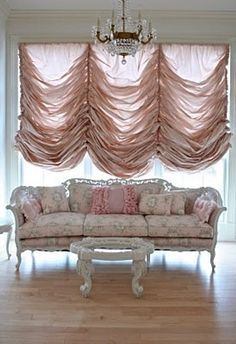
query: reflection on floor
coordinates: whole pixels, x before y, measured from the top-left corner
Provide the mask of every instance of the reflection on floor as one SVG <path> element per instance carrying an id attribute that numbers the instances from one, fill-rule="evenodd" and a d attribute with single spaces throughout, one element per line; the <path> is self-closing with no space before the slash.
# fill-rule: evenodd
<path id="1" fill-rule="evenodd" d="M 12 257 L 8 261 L 5 249 L 5 238 L 0 237 L 0 344 L 36 344 L 48 343 L 52 344 L 97 343 L 105 344 L 109 343 L 180 344 L 235 344 L 236 332 L 236 243 L 218 243 L 215 260 L 216 272 L 211 274 L 210 253 L 156 251 L 151 257 L 150 271 L 142 280 L 145 295 L 137 300 L 131 292 L 131 262 L 107 262 L 95 261 L 95 272 L 92 291 L 90 297 L 86 299 L 81 296 L 79 288 L 83 280 L 75 271 L 77 256 L 68 252 L 25 252 L 22 256 L 22 261 L 19 274 L 15 272 L 16 259 L 14 241 L 11 242 Z"/>

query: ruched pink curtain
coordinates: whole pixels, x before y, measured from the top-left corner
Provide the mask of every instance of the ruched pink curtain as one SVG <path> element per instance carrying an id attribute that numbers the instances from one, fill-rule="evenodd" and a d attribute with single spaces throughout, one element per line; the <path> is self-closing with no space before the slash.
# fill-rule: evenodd
<path id="1" fill-rule="evenodd" d="M 81 161 L 87 151 L 97 167 L 110 174 L 125 178 L 142 174 L 150 168 L 153 159 L 157 158 L 169 168 L 177 170 L 199 170 L 207 167 L 221 158 L 230 146 L 230 135 L 227 118 L 227 81 L 226 76 L 228 57 L 228 45 L 159 44 L 147 46 L 133 57 L 128 57 L 126 65 L 120 64 L 120 57 L 112 57 L 99 45 L 69 43 L 67 44 L 20 44 L 21 109 L 20 128 L 17 133 L 15 145 L 27 161 L 57 171 L 73 168 Z"/>

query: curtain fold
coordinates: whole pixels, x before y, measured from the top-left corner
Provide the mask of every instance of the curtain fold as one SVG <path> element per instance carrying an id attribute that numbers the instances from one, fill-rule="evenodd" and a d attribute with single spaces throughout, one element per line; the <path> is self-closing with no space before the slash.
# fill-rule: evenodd
<path id="1" fill-rule="evenodd" d="M 88 67 L 88 45 L 83 45 L 71 44 L 68 53 L 63 45 L 45 45 L 45 51 L 43 45 L 30 45 L 20 44 L 20 59 L 21 103 L 20 128 L 16 136 L 16 146 L 26 160 L 40 166 L 57 170 L 64 170 L 76 165 L 82 160 L 86 152 L 86 134 L 89 121 L 88 116 L 87 88 L 88 82 L 86 71 Z M 65 72 L 61 75 L 61 71 Z"/>
<path id="2" fill-rule="evenodd" d="M 181 170 L 193 170 L 202 169 L 217 161 L 223 156 L 230 146 L 230 136 L 227 117 L 227 98 L 226 67 L 228 59 L 228 46 L 206 45 L 174 45 L 161 45 L 160 50 L 160 90 L 161 98 L 159 118 L 160 122 L 160 144 L 161 146 L 160 159 L 169 168 Z"/>
<path id="3" fill-rule="evenodd" d="M 112 57 L 99 45 L 65 43 L 67 44 L 20 44 L 21 113 L 19 117 L 20 126 L 15 139 L 15 145 L 26 160 L 34 164 L 57 171 L 73 168 L 81 161 L 87 150 L 96 167 L 110 174 L 120 177 L 127 178 L 143 174 L 151 167 L 154 158 L 159 158 L 169 169 L 193 171 L 205 168 L 221 158 L 230 146 L 230 133 L 227 117 L 227 81 L 228 45 L 157 44 L 146 46 L 133 57 L 128 57 L 126 66 L 121 64 L 118 57 Z"/>

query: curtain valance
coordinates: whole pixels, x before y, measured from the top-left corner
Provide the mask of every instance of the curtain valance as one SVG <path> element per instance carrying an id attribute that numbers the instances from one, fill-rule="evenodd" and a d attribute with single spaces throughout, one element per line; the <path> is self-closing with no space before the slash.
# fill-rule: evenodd
<path id="1" fill-rule="evenodd" d="M 157 158 L 168 167 L 172 169 L 193 171 L 205 168 L 220 159 L 230 147 L 230 134 L 227 117 L 227 79 L 228 45 L 157 44 L 146 46 L 133 57 L 128 57 L 126 65 L 120 64 L 120 58 L 110 56 L 101 46 L 91 44 L 68 43 L 64 44 L 20 44 L 20 66 L 21 100 L 20 128 L 16 135 L 16 147 L 28 162 L 57 171 L 73 168 L 81 161 L 87 151 L 97 167 L 110 174 L 125 178 L 144 173 L 150 168 L 153 159 Z"/>

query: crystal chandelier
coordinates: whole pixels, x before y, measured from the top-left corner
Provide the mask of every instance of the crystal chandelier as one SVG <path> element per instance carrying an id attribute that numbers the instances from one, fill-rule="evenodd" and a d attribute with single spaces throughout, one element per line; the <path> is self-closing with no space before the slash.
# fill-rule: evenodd
<path id="1" fill-rule="evenodd" d="M 123 0 L 119 0 L 119 7 L 117 10 L 117 14 L 115 17 L 115 10 L 112 11 L 112 18 L 106 20 L 104 27 L 100 27 L 100 19 L 98 18 L 97 26 L 94 26 L 92 30 L 92 35 L 95 41 L 96 42 L 105 44 L 104 45 L 112 56 L 119 55 L 123 56 L 122 63 L 125 64 L 126 62 L 126 56 L 130 55 L 134 56 L 140 47 L 148 43 L 153 39 L 156 39 L 156 31 L 152 28 L 151 21 L 148 22 L 146 19 L 142 18 L 141 17 L 140 11 L 137 19 L 133 19 L 132 17 L 128 15 L 127 1 Z"/>

